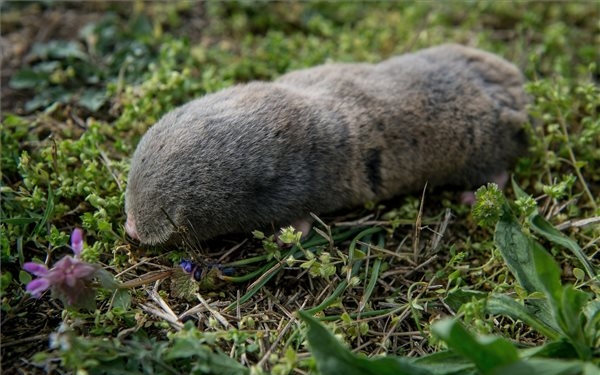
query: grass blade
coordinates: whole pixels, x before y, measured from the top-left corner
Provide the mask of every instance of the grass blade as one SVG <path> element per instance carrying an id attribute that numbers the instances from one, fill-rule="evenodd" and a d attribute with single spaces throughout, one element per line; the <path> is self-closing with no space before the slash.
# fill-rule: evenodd
<path id="1" fill-rule="evenodd" d="M 371 271 L 368 282 L 363 295 L 359 304 L 359 311 L 362 311 L 367 303 L 375 287 L 378 280 L 382 262 L 381 258 L 377 258 L 373 261 L 373 265 Z"/>
<path id="2" fill-rule="evenodd" d="M 48 191 L 47 202 L 46 206 L 42 220 L 37 223 L 32 232 L 32 236 L 37 236 L 40 232 L 43 227 L 48 223 L 54 212 L 54 206 L 55 208 L 54 199 L 53 189 L 49 186 Z"/>
<path id="3" fill-rule="evenodd" d="M 359 311 L 363 310 L 365 306 L 373 292 L 380 274 L 382 262 L 382 258 L 376 258 L 373 262 L 373 264 L 367 285 L 364 291 L 364 293 L 359 304 Z M 383 236 L 379 236 L 378 247 L 382 249 L 385 245 L 384 238 Z"/>
<path id="4" fill-rule="evenodd" d="M 329 296 L 322 302 L 318 305 L 305 311 L 309 314 L 314 314 L 321 311 L 325 309 L 336 301 L 339 296 L 345 291 L 348 284 L 348 280 L 342 280 L 331 295 Z M 360 269 L 362 265 L 362 261 L 356 261 L 352 268 L 351 272 L 350 277 L 352 277 L 356 275 Z"/>
<path id="5" fill-rule="evenodd" d="M 243 304 L 251 298 L 270 280 L 276 275 L 278 274 L 285 264 L 285 260 L 292 254 L 296 259 L 304 255 L 295 245 L 281 258 L 278 265 L 275 259 L 251 274 L 252 276 L 261 274 L 263 276 L 253 284 L 249 290 L 236 301 L 227 306 L 223 311 L 230 311 L 237 307 L 238 304 Z M 301 245 L 305 249 L 329 243 L 327 239 L 320 237 L 314 236 Z M 358 232 L 352 228 L 351 230 L 345 230 L 335 234 L 332 239 L 336 242 L 339 242 L 345 240 Z M 244 281 L 248 279 L 248 277 L 244 277 Z M 236 281 L 241 281 L 239 277 Z M 356 239 L 352 242 L 355 243 Z"/>

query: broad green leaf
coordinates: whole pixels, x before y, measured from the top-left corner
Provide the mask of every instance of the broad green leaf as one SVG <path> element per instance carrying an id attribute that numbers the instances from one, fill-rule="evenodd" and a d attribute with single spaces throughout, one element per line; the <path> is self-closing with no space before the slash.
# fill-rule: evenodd
<path id="1" fill-rule="evenodd" d="M 505 204 L 503 216 L 496 226 L 496 230 L 494 236 L 494 240 L 508 268 L 515 277 L 521 286 L 530 294 L 536 292 L 545 292 L 545 287 L 538 276 L 533 257 L 533 249 L 537 244 L 522 232 L 521 227 L 507 204 Z M 528 300 L 526 303 L 527 310 L 534 315 L 546 325 L 551 327 L 555 326 L 555 320 L 552 314 L 551 308 L 546 300 Z"/>
<path id="2" fill-rule="evenodd" d="M 200 340 L 192 331 L 188 336 L 184 332 L 182 336 L 175 336 L 173 346 L 164 354 L 164 359 L 169 360 L 177 360 L 186 361 L 194 363 L 191 373 L 204 374 L 220 374 L 245 375 L 249 373 L 249 369 L 245 367 L 234 359 L 231 358 L 216 349 L 216 351 L 206 344 L 204 340 Z"/>
<path id="3" fill-rule="evenodd" d="M 148 36 L 152 35 L 153 30 L 151 21 L 146 16 L 142 14 L 143 15 L 138 15 L 131 19 L 129 26 L 134 34 L 138 36 L 144 36 L 148 37 Z"/>
<path id="4" fill-rule="evenodd" d="M 574 268 L 573 269 L 573 274 L 577 280 L 582 281 L 585 279 L 585 272 L 581 269 L 576 267 Z"/>
<path id="5" fill-rule="evenodd" d="M 14 225 L 25 225 L 36 222 L 40 220 L 41 216 L 37 215 L 34 217 L 28 217 L 4 218 L 0 218 L 0 222 L 2 223 Z"/>
<path id="6" fill-rule="evenodd" d="M 33 98 L 27 101 L 25 105 L 25 110 L 29 112 L 31 112 L 37 109 L 38 109 L 49 106 L 50 104 L 56 102 L 48 95 L 44 95 L 44 93 L 43 93 L 33 97 Z"/>
<path id="7" fill-rule="evenodd" d="M 562 332 L 577 351 L 581 359 L 587 359 L 591 358 L 591 350 L 586 342 L 583 330 L 584 325 L 583 316 L 583 308 L 590 297 L 585 293 L 575 289 L 570 285 L 563 287 L 560 280 L 560 269 L 550 254 L 543 249 L 539 244 L 535 243 L 533 250 L 534 258 L 539 277 L 544 286 L 547 295 L 554 312 L 555 318 Z"/>
<path id="8" fill-rule="evenodd" d="M 79 100 L 79 104 L 88 109 L 95 112 L 100 109 L 107 99 L 106 90 L 95 90 L 89 89 L 84 91 Z"/>
<path id="9" fill-rule="evenodd" d="M 587 335 L 590 342 L 590 346 L 595 347 L 600 347 L 600 299 L 596 299 L 591 301 L 584 307 L 583 312 L 586 318 L 585 331 Z"/>
<path id="10" fill-rule="evenodd" d="M 38 72 L 31 69 L 23 69 L 14 74 L 11 78 L 9 82 L 9 86 L 14 89 L 31 89 L 33 88 L 47 85 L 48 78 L 48 74 L 43 72 Z"/>
<path id="11" fill-rule="evenodd" d="M 126 311 L 130 308 L 131 304 L 131 295 L 130 295 L 128 290 L 124 289 L 117 289 L 114 294 L 112 304 L 113 308 L 118 308 L 124 310 L 122 311 Z"/>
<path id="12" fill-rule="evenodd" d="M 8 287 L 11 283 L 13 279 L 12 274 L 9 272 L 0 272 L 0 298 L 3 298 L 3 295 Z M 19 277 L 19 281 L 23 284 L 23 280 L 21 277 L 21 272 L 26 272 L 24 271 L 20 271 Z M 29 280 L 31 280 L 31 276 L 29 276 Z"/>
<path id="13" fill-rule="evenodd" d="M 579 354 L 581 359 L 588 360 L 592 359 L 592 349 L 588 344 L 584 333 L 585 317 L 583 311 L 586 304 L 589 299 L 589 295 L 581 291 L 575 289 L 572 285 L 568 285 L 563 289 L 560 313 L 561 315 L 561 325 L 568 338 Z"/>
<path id="14" fill-rule="evenodd" d="M 197 361 L 196 368 L 202 366 L 205 372 L 200 373 L 209 373 L 205 371 L 208 369 L 211 374 L 245 375 L 249 374 L 250 370 L 230 357 L 223 353 L 219 352 L 214 352 L 210 351 L 212 352 L 208 352 L 208 360 L 206 363 L 202 363 L 202 361 Z M 198 373 L 192 371 L 192 373 Z"/>
<path id="15" fill-rule="evenodd" d="M 569 361 L 547 358 L 532 358 L 527 360 L 523 360 L 507 366 L 498 369 L 498 370 L 492 373 L 495 375 L 502 375 L 506 374 L 515 375 L 576 375 L 581 373 L 585 364 L 580 361 Z"/>
<path id="16" fill-rule="evenodd" d="M 541 320 L 526 307 L 507 295 L 501 294 L 493 294 L 488 297 L 486 305 L 486 310 L 491 314 L 496 314 L 509 316 L 511 318 L 520 320 L 540 333 L 549 338 L 555 340 L 560 337 L 557 325 L 549 326 Z M 551 313 L 549 310 L 547 314 Z"/>
<path id="17" fill-rule="evenodd" d="M 514 191 L 517 198 L 527 198 L 529 195 L 518 185 L 514 179 L 514 176 L 511 176 L 511 181 L 512 187 Z"/>
<path id="18" fill-rule="evenodd" d="M 563 288 L 561 283 L 560 274 L 560 270 L 556 262 L 552 256 L 536 242 L 532 242 L 532 252 L 535 264 L 535 268 L 537 272 L 537 276 L 541 283 L 543 290 L 549 298 L 549 302 L 555 310 L 560 306 L 560 302 Z"/>
<path id="19" fill-rule="evenodd" d="M 503 214 L 500 220 L 497 224 L 494 236 L 494 240 L 500 251 L 505 261 L 507 266 L 516 278 L 520 285 L 529 293 L 537 291 L 543 291 L 542 286 L 537 277 L 535 266 L 532 256 L 531 249 L 533 241 L 522 232 L 520 225 L 512 213 L 508 205 L 505 205 Z"/>
<path id="20" fill-rule="evenodd" d="M 487 293 L 479 291 L 463 289 L 456 289 L 449 292 L 448 295 L 444 298 L 444 302 L 450 306 L 454 311 L 458 311 L 461 306 L 466 303 L 476 300 L 482 299 L 486 297 Z"/>
<path id="21" fill-rule="evenodd" d="M 452 351 L 443 351 L 416 358 L 413 363 L 427 368 L 429 370 L 435 375 L 442 374 L 454 374 L 467 375 L 471 374 L 476 375 L 478 372 L 473 363 L 466 358 Z"/>
<path id="22" fill-rule="evenodd" d="M 0 124 L 0 129 L 4 130 L 6 126 L 7 127 L 12 127 L 16 128 L 21 127 L 26 127 L 28 123 L 28 121 L 24 118 L 20 116 L 10 113 L 5 112 L 4 114 L 4 118 Z"/>
<path id="23" fill-rule="evenodd" d="M 41 62 L 35 65 L 34 70 L 34 71 L 42 73 L 51 73 L 58 69 L 60 69 L 60 65 L 61 65 L 59 61 L 44 61 L 46 62 Z"/>
<path id="24" fill-rule="evenodd" d="M 99 268 L 94 274 L 94 276 L 97 280 L 100 286 L 105 289 L 114 290 L 119 287 L 119 282 L 115 278 L 112 273 L 103 268 Z"/>
<path id="25" fill-rule="evenodd" d="M 562 338 L 561 340 L 552 341 L 540 346 L 536 346 L 519 350 L 520 358 L 524 359 L 536 357 L 537 358 L 559 358 L 567 360 L 572 359 L 578 359 L 578 355 L 572 345 Z"/>
<path id="26" fill-rule="evenodd" d="M 490 374 L 499 367 L 507 365 L 518 361 L 518 353 L 512 344 L 500 337 L 483 336 L 476 338 L 471 335 L 458 321 L 451 319 L 446 319 L 435 323 L 431 328 L 432 332 L 446 342 L 449 347 L 456 352 L 473 361 L 477 368 L 484 374 Z"/>
<path id="27" fill-rule="evenodd" d="M 587 272 L 589 277 L 593 279 L 593 278 L 597 277 L 597 273 L 592 265 L 589 261 L 579 245 L 574 241 L 566 236 L 555 228 L 539 214 L 535 214 L 530 219 L 530 224 L 532 229 L 550 241 L 569 249 L 579 260 Z"/>
<path id="28" fill-rule="evenodd" d="M 203 344 L 202 340 L 199 340 L 192 337 L 175 337 L 173 345 L 170 349 L 165 355 L 165 359 L 170 360 L 175 359 L 179 359 L 190 358 L 196 356 L 204 359 L 205 361 L 208 356 L 206 352 L 208 347 Z"/>
<path id="29" fill-rule="evenodd" d="M 25 284 L 29 283 L 33 278 L 29 273 L 23 270 L 20 270 L 19 273 L 19 279 L 20 283 Z M 2 275 L 8 274 L 9 276 L 10 274 L 11 273 L 6 273 Z"/>
<path id="30" fill-rule="evenodd" d="M 587 362 L 583 364 L 583 375 L 600 375 L 600 367 L 591 362 Z"/>
<path id="31" fill-rule="evenodd" d="M 83 60 L 87 60 L 87 55 L 83 52 L 81 44 L 74 41 L 67 41 L 56 40 L 45 43 L 35 43 L 30 53 L 30 57 L 38 57 L 41 59 L 58 59 L 58 60 L 70 58 Z"/>
<path id="32" fill-rule="evenodd" d="M 299 311 L 298 313 L 300 317 L 308 326 L 307 338 L 311 348 L 311 352 L 315 358 L 319 372 L 323 375 L 405 375 L 433 375 L 434 373 L 422 367 L 411 363 L 406 359 L 399 357 L 386 357 L 370 359 L 359 357 L 346 348 L 323 326 L 313 317 L 305 312 Z"/>
<path id="33" fill-rule="evenodd" d="M 171 296 L 180 299 L 184 299 L 190 302 L 197 300 L 196 294 L 200 289 L 200 284 L 195 280 L 193 276 L 184 272 L 178 267 L 174 271 L 170 278 L 170 282 Z"/>
<path id="34" fill-rule="evenodd" d="M 69 103 L 73 95 L 74 94 L 63 86 L 52 86 L 40 92 L 31 99 L 26 102 L 25 107 L 26 111 L 32 111 L 43 107 L 47 107 L 53 103 Z"/>

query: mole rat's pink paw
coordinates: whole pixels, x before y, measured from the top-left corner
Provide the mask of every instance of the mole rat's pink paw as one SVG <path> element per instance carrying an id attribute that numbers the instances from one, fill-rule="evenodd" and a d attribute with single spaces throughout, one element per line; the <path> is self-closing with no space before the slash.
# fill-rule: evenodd
<path id="1" fill-rule="evenodd" d="M 132 215 L 127 215 L 127 219 L 125 225 L 125 229 L 129 236 L 134 239 L 139 240 L 139 236 L 136 228 L 135 221 Z"/>
<path id="2" fill-rule="evenodd" d="M 496 174 L 491 178 L 491 182 L 496 183 L 500 189 L 504 189 L 509 178 L 509 175 L 507 171 L 500 171 L 502 172 Z"/>
<path id="3" fill-rule="evenodd" d="M 466 192 L 462 192 L 460 196 L 460 202 L 461 204 L 465 204 L 470 206 L 474 205 L 474 204 L 476 200 L 475 195 L 473 191 L 464 191 Z"/>
<path id="4" fill-rule="evenodd" d="M 306 239 L 308 235 L 312 228 L 312 219 L 301 219 L 303 220 L 299 220 L 292 222 L 292 226 L 298 231 L 302 233 L 302 235 L 301 239 Z"/>

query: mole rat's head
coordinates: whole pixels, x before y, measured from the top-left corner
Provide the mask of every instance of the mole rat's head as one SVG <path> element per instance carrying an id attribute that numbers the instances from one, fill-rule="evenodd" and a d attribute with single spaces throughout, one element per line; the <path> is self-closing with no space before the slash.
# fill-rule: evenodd
<path id="1" fill-rule="evenodd" d="M 131 163 L 125 198 L 125 209 L 127 217 L 125 225 L 126 232 L 133 238 L 143 243 L 152 245 L 166 242 L 171 238 L 176 229 L 172 223 L 177 210 L 177 205 L 169 196 L 171 187 L 166 184 L 166 175 L 173 173 L 160 167 L 166 161 L 164 156 L 154 143 L 143 139 L 136 150 Z"/>
<path id="2" fill-rule="evenodd" d="M 170 222 L 168 212 L 158 205 L 152 205 L 148 202 L 144 203 L 139 200 L 137 193 L 132 193 L 132 189 L 128 188 L 126 194 L 126 201 L 125 205 L 127 218 L 126 217 L 125 229 L 129 236 L 145 244 L 151 244 L 151 245 L 163 243 L 169 240 L 177 229 Z M 147 196 L 143 191 L 140 195 Z"/>
<path id="3" fill-rule="evenodd" d="M 204 201 L 199 183 L 202 179 L 202 172 L 190 165 L 194 149 L 200 146 L 197 141 L 198 137 L 193 134 L 189 116 L 183 111 L 176 109 L 166 115 L 157 123 L 148 130 L 138 145 L 131 161 L 125 197 L 125 209 L 127 217 L 125 228 L 128 234 L 142 243 L 154 245 L 164 243 L 173 239 L 182 226 L 187 226 L 190 220 L 190 206 L 194 206 L 194 212 L 200 215 L 204 213 L 201 206 L 194 199 Z"/>
<path id="4" fill-rule="evenodd" d="M 236 144 L 239 140 L 239 132 L 229 130 L 240 118 L 228 114 L 225 110 L 214 115 L 215 101 L 219 98 L 206 97 L 200 100 L 193 101 L 168 113 L 147 131 L 138 145 L 131 161 L 125 197 L 125 210 L 128 217 L 124 227 L 130 236 L 145 244 L 159 244 L 185 238 L 196 241 L 207 239 L 237 228 L 236 212 L 242 199 L 237 193 L 233 198 L 231 192 L 240 188 L 239 178 L 233 178 L 241 173 L 242 168 L 238 159 L 243 159 Z"/>
<path id="5" fill-rule="evenodd" d="M 189 240 L 200 241 L 223 234 L 258 227 L 276 219 L 272 216 L 279 206 L 264 202 L 274 202 L 270 194 L 271 188 L 277 180 L 275 169 L 281 145 L 273 144 L 272 139 L 280 140 L 269 124 L 277 122 L 278 112 L 271 109 L 277 105 L 277 95 L 273 100 L 273 95 L 257 95 L 254 91 L 267 88 L 260 85 L 248 85 L 227 89 L 190 102 L 168 113 L 149 129 L 138 145 L 131 162 L 125 198 L 125 207 L 127 218 L 125 226 L 129 235 L 146 244 L 158 244 L 185 237 Z"/>

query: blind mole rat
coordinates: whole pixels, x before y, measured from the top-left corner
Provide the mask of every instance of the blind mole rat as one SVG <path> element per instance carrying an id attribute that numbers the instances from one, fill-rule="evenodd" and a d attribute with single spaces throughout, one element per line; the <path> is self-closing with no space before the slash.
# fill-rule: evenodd
<path id="1" fill-rule="evenodd" d="M 203 240 L 222 234 L 267 227 L 271 223 L 287 224 L 308 217 L 310 212 L 325 213 L 421 189 L 426 185 L 449 185 L 470 188 L 483 184 L 506 171 L 527 146 L 523 126 L 527 119 L 522 74 L 514 65 L 493 54 L 455 44 L 447 44 L 391 58 L 378 64 L 328 64 L 289 73 L 272 82 L 255 82 L 237 85 L 192 101 L 168 113 L 145 134 L 133 155 L 125 197 L 126 229 L 130 236 L 148 244 L 162 243 L 174 238 L 182 226 L 190 239 Z"/>

